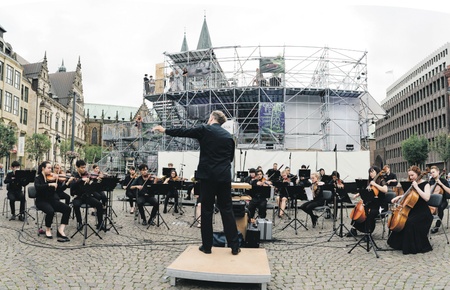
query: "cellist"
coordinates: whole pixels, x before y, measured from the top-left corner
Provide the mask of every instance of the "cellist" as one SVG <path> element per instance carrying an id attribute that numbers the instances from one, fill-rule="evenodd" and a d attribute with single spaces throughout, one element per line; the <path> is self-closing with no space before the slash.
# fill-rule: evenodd
<path id="1" fill-rule="evenodd" d="M 358 235 L 356 230 L 363 232 L 368 232 L 372 233 L 375 228 L 375 220 L 379 214 L 379 210 L 381 205 L 385 198 L 385 194 L 388 190 L 386 183 L 382 175 L 384 172 L 380 170 L 380 168 L 376 166 L 371 166 L 368 171 L 369 175 L 368 183 L 368 191 L 372 194 L 373 198 L 371 200 L 367 201 L 364 200 L 364 205 L 366 209 L 367 213 L 365 221 L 360 223 L 352 221 L 352 227 L 350 231 L 346 236 L 350 237 Z M 355 198 L 359 196 L 359 192 L 353 196 Z"/>
<path id="2" fill-rule="evenodd" d="M 436 166 L 432 166 L 430 171 L 431 177 L 429 182 L 430 186 L 431 194 L 445 194 L 440 205 L 437 209 L 439 218 L 442 220 L 444 214 L 444 210 L 447 208 L 448 204 L 447 199 L 450 198 L 450 188 L 449 184 L 445 178 L 440 178 L 440 169 Z M 431 231 L 432 234 L 437 233 L 441 225 L 441 221 L 437 220 L 435 226 Z"/>
<path id="3" fill-rule="evenodd" d="M 394 204 L 402 200 L 405 194 L 416 194 L 411 191 L 415 191 L 419 196 L 418 200 L 414 206 L 409 212 L 404 228 L 400 231 L 392 231 L 387 241 L 387 242 L 393 249 L 402 250 L 403 254 L 409 254 L 424 253 L 432 250 L 432 248 L 428 238 L 428 232 L 433 219 L 427 203 L 430 197 L 430 185 L 419 178 L 422 175 L 420 169 L 416 166 L 411 166 L 408 170 L 408 179 L 412 182 L 410 190 L 403 195 L 393 198 L 391 202 Z"/>

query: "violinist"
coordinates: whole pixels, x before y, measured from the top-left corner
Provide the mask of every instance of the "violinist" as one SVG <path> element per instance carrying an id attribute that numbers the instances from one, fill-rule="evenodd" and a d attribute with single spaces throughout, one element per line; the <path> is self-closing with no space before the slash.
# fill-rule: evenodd
<path id="1" fill-rule="evenodd" d="M 436 166 L 432 166 L 430 171 L 431 177 L 429 182 L 430 188 L 430 194 L 444 194 L 442 201 L 440 205 L 437 209 L 438 215 L 442 221 L 442 219 L 444 214 L 444 210 L 448 207 L 448 203 L 447 199 L 450 198 L 450 188 L 449 184 L 445 178 L 440 177 L 440 169 Z M 431 230 L 431 234 L 437 233 L 441 225 L 441 221 L 439 219 Z"/>
<path id="2" fill-rule="evenodd" d="M 389 165 L 385 165 L 383 168 L 383 171 L 385 171 L 384 178 L 388 187 L 388 189 L 390 189 L 395 192 L 397 192 L 397 183 L 398 185 L 397 177 L 395 173 L 391 172 L 390 167 Z M 382 209 L 385 213 L 388 209 L 388 205 L 387 202 L 383 203 L 382 204 Z"/>
<path id="3" fill-rule="evenodd" d="M 170 177 L 165 179 L 164 184 L 170 184 L 169 190 L 166 197 L 164 201 L 164 206 L 163 213 L 167 213 L 167 206 L 170 198 L 174 198 L 174 212 L 176 213 L 180 212 L 178 210 L 178 192 L 175 186 L 175 182 L 180 181 L 183 179 L 179 178 L 175 170 L 170 171 Z"/>
<path id="4" fill-rule="evenodd" d="M 21 181 L 17 179 L 15 174 L 17 170 L 20 170 L 20 163 L 17 161 L 13 161 L 11 164 L 12 171 L 7 173 L 4 182 L 7 186 L 7 196 L 10 202 L 11 216 L 10 220 L 15 220 L 16 217 L 15 212 L 15 202 L 20 201 L 19 221 L 24 221 L 25 200 L 25 196 L 22 189 L 23 185 Z"/>
<path id="5" fill-rule="evenodd" d="M 279 218 L 283 218 L 285 212 L 286 206 L 287 201 L 289 196 L 287 190 L 283 188 L 282 187 L 279 191 L 279 195 L 277 198 L 277 202 L 279 209 L 279 210 L 278 214 Z M 288 177 L 286 170 L 284 170 L 281 174 L 281 182 L 288 185 L 289 186 L 293 186 L 294 184 Z"/>
<path id="6" fill-rule="evenodd" d="M 100 171 L 100 167 L 96 164 L 93 164 L 92 166 L 92 170 L 94 170 L 90 173 L 90 177 L 94 184 L 95 183 L 99 183 L 104 176 L 104 174 Z M 93 195 L 96 199 L 101 201 L 104 208 L 105 208 L 108 200 L 105 192 L 103 191 L 93 191 Z"/>
<path id="7" fill-rule="evenodd" d="M 130 188 L 131 189 L 137 190 L 137 201 L 136 201 L 138 208 L 140 214 L 142 219 L 142 225 L 148 225 L 146 224 L 154 225 L 154 219 L 159 209 L 159 205 L 157 200 L 154 195 L 149 193 L 148 186 L 149 185 L 156 183 L 157 179 L 148 172 L 148 166 L 145 164 L 140 164 L 138 168 L 140 172 L 140 176 L 133 181 Z M 149 220 L 147 221 L 145 216 L 144 203 L 148 203 L 153 206 Z"/>
<path id="8" fill-rule="evenodd" d="M 131 185 L 136 178 L 138 177 L 134 166 L 130 166 L 128 170 L 128 174 L 126 175 L 124 180 L 121 183 L 122 187 L 126 190 L 126 195 L 128 198 L 130 205 L 130 214 L 133 214 L 135 209 L 134 206 L 134 202 L 136 199 L 136 195 L 135 190 L 131 190 Z"/>
<path id="9" fill-rule="evenodd" d="M 411 166 L 408 170 L 408 180 L 412 182 L 411 187 L 408 194 L 418 194 L 419 198 L 415 205 L 410 211 L 403 229 L 400 231 L 392 231 L 387 241 L 387 242 L 393 249 L 402 250 L 403 254 L 410 254 L 423 253 L 433 250 L 429 241 L 428 234 L 433 218 L 427 204 L 430 197 L 430 185 L 419 178 L 421 171 L 417 166 Z M 403 200 L 403 195 L 393 198 L 391 202 L 395 204 Z"/>
<path id="10" fill-rule="evenodd" d="M 301 209 L 307 213 L 311 217 L 313 229 L 316 225 L 317 224 L 318 216 L 313 214 L 313 209 L 324 204 L 323 192 L 323 188 L 322 187 L 324 183 L 320 181 L 320 173 L 316 172 L 312 172 L 314 173 L 311 173 L 311 189 L 313 196 L 313 200 L 308 201 L 304 203 L 300 206 L 300 210 Z"/>
<path id="11" fill-rule="evenodd" d="M 89 174 L 86 169 L 86 162 L 83 160 L 77 160 L 76 165 L 76 171 L 74 174 L 74 180 L 70 184 L 70 191 L 72 196 L 74 197 L 73 202 L 73 208 L 76 218 L 78 225 L 78 229 L 82 228 L 82 223 L 81 212 L 80 208 L 82 204 L 87 204 L 97 209 L 97 230 L 107 230 L 103 224 L 103 206 L 101 202 L 93 196 L 91 185 L 91 179 Z"/>
<path id="12" fill-rule="evenodd" d="M 278 164 L 277 163 L 273 163 L 273 168 L 267 170 L 266 174 L 268 177 L 269 181 L 273 182 L 274 181 L 278 181 L 280 178 L 280 172 L 278 168 Z"/>
<path id="13" fill-rule="evenodd" d="M 294 184 L 298 183 L 297 182 L 297 175 L 293 175 L 291 172 L 290 167 L 286 167 L 285 170 L 287 174 L 287 178 Z M 281 180 L 281 177 L 280 178 Z"/>
<path id="14" fill-rule="evenodd" d="M 57 175 L 58 179 L 57 184 L 58 182 L 58 185 L 56 189 L 56 192 L 58 199 L 63 199 L 65 200 L 65 204 L 69 205 L 70 203 L 70 195 L 63 191 L 68 187 L 68 184 L 73 180 L 73 176 L 67 176 L 64 172 L 59 164 L 54 164 L 53 169 L 53 173 Z"/>
<path id="15" fill-rule="evenodd" d="M 36 191 L 36 199 L 35 204 L 38 209 L 43 211 L 46 215 L 45 222 L 46 229 L 45 234 L 46 238 L 51 239 L 53 238 L 51 231 L 51 226 L 55 212 L 62 212 L 61 223 L 57 231 L 57 237 L 59 242 L 68 242 L 69 238 L 65 235 L 64 231 L 69 219 L 71 210 L 70 206 L 59 201 L 59 196 L 55 195 L 58 185 L 57 176 L 53 175 L 52 171 L 52 167 L 49 161 L 43 161 L 38 168 L 38 174 L 35 179 L 34 184 Z"/>
<path id="16" fill-rule="evenodd" d="M 267 199 L 262 196 L 262 195 L 253 189 L 252 198 L 249 203 L 248 210 L 249 208 L 249 219 L 253 219 L 257 207 L 258 208 L 259 218 L 266 218 L 267 206 Z M 259 170 L 254 173 L 251 172 L 256 170 L 252 168 L 248 171 L 250 171 L 250 176 L 255 176 L 249 183 L 253 186 L 271 186 L 272 183 L 270 181 L 266 181 L 263 175 L 263 171 Z"/>
<path id="17" fill-rule="evenodd" d="M 363 232 L 367 232 L 372 233 L 375 228 L 375 220 L 378 216 L 380 207 L 382 203 L 385 199 L 385 195 L 388 190 L 386 183 L 382 175 L 382 172 L 380 168 L 376 166 L 371 166 L 368 171 L 369 172 L 368 187 L 367 189 L 371 196 L 370 200 L 364 200 L 364 206 L 368 213 L 364 222 L 359 223 L 354 221 L 351 222 L 353 226 L 350 231 L 347 235 L 349 237 L 356 236 L 357 232 L 356 230 Z M 358 197 L 361 195 L 358 193 L 354 195 L 354 198 Z"/>
<path id="18" fill-rule="evenodd" d="M 340 194 L 343 190 L 344 188 L 344 184 L 342 180 L 341 181 L 339 172 L 335 171 L 333 171 L 331 175 L 331 178 L 328 184 L 332 185 L 334 189 L 334 193 L 335 193 L 337 198 L 340 198 Z M 331 218 L 331 214 L 329 209 L 327 209 L 325 218 L 327 219 Z M 336 208 L 338 207 L 334 206 L 335 211 L 338 209 Z M 336 212 L 334 212 L 335 217 L 336 216 Z"/>

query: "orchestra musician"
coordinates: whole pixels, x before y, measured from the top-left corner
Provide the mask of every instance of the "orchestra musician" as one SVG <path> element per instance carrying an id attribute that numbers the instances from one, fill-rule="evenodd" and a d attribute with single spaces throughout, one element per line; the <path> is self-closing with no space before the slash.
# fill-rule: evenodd
<path id="1" fill-rule="evenodd" d="M 164 201 L 164 206 L 163 213 L 167 213 L 167 207 L 169 200 L 169 198 L 174 198 L 174 212 L 176 213 L 180 212 L 178 210 L 178 192 L 176 187 L 175 186 L 175 182 L 180 181 L 183 179 L 179 178 L 175 170 L 170 171 L 170 177 L 165 179 L 164 184 L 169 184 L 169 190 L 166 197 Z"/>
<path id="2" fill-rule="evenodd" d="M 363 232 L 369 231 L 371 234 L 374 230 L 376 225 L 375 220 L 378 216 L 380 207 L 382 203 L 385 199 L 385 195 L 388 190 L 386 182 L 381 174 L 380 175 L 381 169 L 376 166 L 371 166 L 368 171 L 369 175 L 368 183 L 369 181 L 368 190 L 371 195 L 371 199 L 367 201 L 364 201 L 364 205 L 368 212 L 365 221 L 360 223 L 352 221 L 352 227 L 350 231 L 347 235 L 349 237 L 353 237 L 357 235 L 357 230 Z M 358 197 L 361 195 L 358 193 L 354 195 L 354 198 Z"/>
<path id="3" fill-rule="evenodd" d="M 388 189 L 392 189 L 392 191 L 396 192 L 397 190 L 397 186 L 398 182 L 397 177 L 395 173 L 391 172 L 390 167 L 389 165 L 385 165 L 383 168 L 384 172 L 385 170 L 384 178 L 388 187 Z M 382 206 L 382 209 L 385 213 L 388 209 L 388 204 L 387 202 L 383 202 L 381 206 Z"/>
<path id="4" fill-rule="evenodd" d="M 59 201 L 59 197 L 57 193 L 58 184 L 58 176 L 52 173 L 52 167 L 49 161 L 43 161 L 38 168 L 38 174 L 35 179 L 34 184 L 36 191 L 36 197 L 35 204 L 37 208 L 46 214 L 45 221 L 46 230 L 45 233 L 46 238 L 51 239 L 53 238 L 51 231 L 51 226 L 55 212 L 62 212 L 61 222 L 57 231 L 57 237 L 59 242 L 66 242 L 70 241 L 64 232 L 66 226 L 69 220 L 71 210 L 70 206 Z M 69 180 L 64 184 L 67 188 L 67 183 Z"/>
<path id="5" fill-rule="evenodd" d="M 279 191 L 279 195 L 277 198 L 277 203 L 279 207 L 279 212 L 278 214 L 279 218 L 283 218 L 286 206 L 287 201 L 289 196 L 287 190 L 282 188 Z M 286 170 L 284 170 L 281 174 L 281 182 L 286 183 L 290 186 L 293 186 L 294 184 L 288 177 Z"/>
<path id="6" fill-rule="evenodd" d="M 72 178 L 73 180 L 73 177 L 69 176 L 66 175 L 59 164 L 54 164 L 53 169 L 53 173 L 57 175 L 58 175 L 58 185 L 56 189 L 56 193 L 57 193 L 59 199 L 63 199 L 65 200 L 65 204 L 69 205 L 70 203 L 70 195 L 65 192 L 65 189 L 68 188 L 68 184 L 70 184 L 69 179 Z"/>
<path id="7" fill-rule="evenodd" d="M 410 211 L 403 229 L 400 231 L 392 231 L 387 241 L 387 242 L 393 249 L 402 250 L 403 254 L 409 254 L 424 253 L 432 250 L 432 247 L 429 241 L 428 234 L 433 218 L 428 206 L 427 203 L 430 197 L 430 186 L 428 183 L 423 187 L 418 185 L 424 184 L 423 180 L 418 180 L 421 173 L 420 169 L 416 166 L 411 166 L 408 170 L 408 179 L 412 182 L 411 187 L 419 196 L 418 200 L 414 206 Z M 391 202 L 395 204 L 403 199 L 403 195 L 393 198 Z"/>
<path id="8" fill-rule="evenodd" d="M 266 217 L 267 207 L 267 199 L 265 198 L 259 193 L 253 189 L 252 198 L 249 203 L 248 210 L 249 208 L 249 220 L 253 219 L 256 209 L 257 208 L 258 208 L 259 216 L 260 218 L 264 218 Z M 263 176 L 263 171 L 259 170 L 258 172 L 257 170 L 255 175 L 253 172 L 254 178 L 249 183 L 253 186 L 271 186 L 272 184 L 271 182 L 266 180 Z"/>
<path id="9" fill-rule="evenodd" d="M 329 182 L 330 185 L 333 185 L 334 191 L 338 198 L 340 196 L 339 194 L 344 188 L 344 182 L 340 179 L 340 175 L 339 172 L 335 171 L 333 171 L 331 175 L 331 178 Z M 329 209 L 327 209 L 325 219 L 327 219 L 331 218 L 331 213 Z M 337 207 L 334 207 L 335 211 L 337 210 Z M 334 214 L 336 217 L 336 212 Z"/>
<path id="10" fill-rule="evenodd" d="M 267 170 L 266 174 L 268 178 L 268 180 L 272 182 L 277 181 L 280 179 L 280 175 L 281 175 L 279 170 L 278 169 L 278 165 L 277 163 L 273 163 L 273 168 Z"/>
<path id="11" fill-rule="evenodd" d="M 15 202 L 20 200 L 19 220 L 22 221 L 24 220 L 25 202 L 25 196 L 22 189 L 23 185 L 21 180 L 16 179 L 16 175 L 15 174 L 17 170 L 20 170 L 20 163 L 17 161 L 13 161 L 11 164 L 12 171 L 7 173 L 4 182 L 7 186 L 7 196 L 10 202 L 11 216 L 10 220 L 15 220 L 16 217 L 15 212 Z"/>
<path id="12" fill-rule="evenodd" d="M 324 204 L 323 191 L 322 185 L 324 184 L 324 183 L 320 181 L 320 173 L 316 172 L 312 172 L 314 173 L 311 173 L 311 185 L 310 185 L 313 196 L 313 200 L 308 201 L 304 203 L 300 206 L 300 210 L 301 209 L 307 213 L 311 217 L 313 229 L 316 225 L 317 224 L 318 216 L 313 213 L 313 209 Z"/>
<path id="13" fill-rule="evenodd" d="M 147 185 L 156 184 L 157 180 L 153 175 L 148 172 L 148 166 L 145 164 L 139 164 L 138 168 L 140 172 L 140 176 L 133 181 L 130 188 L 132 190 L 137 190 L 137 198 L 136 203 L 138 207 L 139 212 L 142 219 L 142 225 L 155 225 L 154 220 L 159 209 L 159 205 L 157 200 L 154 195 L 149 192 Z M 151 215 L 147 223 L 144 207 L 144 203 L 149 203 L 152 207 Z"/>
<path id="14" fill-rule="evenodd" d="M 96 164 L 93 164 L 92 167 L 93 172 L 89 174 L 93 182 L 96 183 L 100 182 L 101 180 L 105 175 L 100 171 L 100 167 Z M 103 191 L 95 191 L 94 190 L 93 195 L 96 199 L 101 201 L 104 208 L 105 208 L 108 200 L 105 192 Z"/>
<path id="15" fill-rule="evenodd" d="M 431 177 L 429 182 L 430 186 L 431 194 L 443 194 L 442 202 L 437 209 L 438 215 L 442 221 L 442 219 L 444 214 L 444 210 L 448 207 L 448 203 L 447 199 L 450 198 L 450 188 L 449 184 L 445 178 L 440 177 L 440 169 L 436 166 L 431 166 L 430 171 Z M 441 225 L 441 221 L 437 220 L 434 227 L 431 229 L 431 233 L 433 234 L 438 232 Z"/>
<path id="16" fill-rule="evenodd" d="M 125 189 L 130 205 L 130 214 L 133 214 L 135 209 L 134 206 L 134 202 L 136 198 L 136 194 L 135 191 L 130 188 L 132 183 L 137 177 L 137 175 L 136 170 L 134 166 L 130 166 L 128 169 L 128 173 L 125 177 L 123 181 L 121 183 L 123 189 Z"/>
<path id="17" fill-rule="evenodd" d="M 287 174 L 287 178 L 291 180 L 290 181 L 294 184 L 298 183 L 297 182 L 297 175 L 293 175 L 291 172 L 291 171 L 290 167 L 285 167 L 285 170 Z M 280 178 L 281 180 L 281 177 Z"/>
<path id="18" fill-rule="evenodd" d="M 87 204 L 97 209 L 97 230 L 106 230 L 106 228 L 103 224 L 103 206 L 101 202 L 93 196 L 92 191 L 90 187 L 92 183 L 90 175 L 86 169 L 86 162 L 83 160 L 76 160 L 76 171 L 74 174 L 74 180 L 70 184 L 70 194 L 74 197 L 73 202 L 73 207 L 79 230 L 82 226 L 82 221 L 81 212 L 80 208 L 82 204 Z"/>

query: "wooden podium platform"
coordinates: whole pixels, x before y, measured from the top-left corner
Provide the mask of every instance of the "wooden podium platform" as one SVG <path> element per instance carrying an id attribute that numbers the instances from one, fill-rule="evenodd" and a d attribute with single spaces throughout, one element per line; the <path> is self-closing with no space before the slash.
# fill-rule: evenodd
<path id="1" fill-rule="evenodd" d="M 261 290 L 267 289 L 267 283 L 270 282 L 271 276 L 266 250 L 258 248 L 242 248 L 238 255 L 231 255 L 231 248 L 212 247 L 212 254 L 205 254 L 199 251 L 197 246 L 188 246 L 186 250 L 170 265 L 165 270 L 170 279 L 171 286 L 175 286 L 176 278 L 181 278 L 195 280 L 234 283 L 253 283 L 257 284 L 261 283 Z"/>

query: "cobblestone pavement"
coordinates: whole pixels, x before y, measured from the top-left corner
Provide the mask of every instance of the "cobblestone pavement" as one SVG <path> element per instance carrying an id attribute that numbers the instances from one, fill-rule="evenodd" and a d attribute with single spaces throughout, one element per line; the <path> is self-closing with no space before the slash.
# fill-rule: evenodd
<path id="1" fill-rule="evenodd" d="M 21 232 L 22 222 L 9 220 L 4 216 L 0 216 L 0 233 L 1 237 L 0 250 L 0 289 L 88 289 L 246 289 L 261 289 L 259 284 L 227 284 L 178 279 L 176 287 L 171 287 L 165 269 L 189 245 L 200 245 L 200 230 L 196 227 L 189 227 L 193 221 L 193 205 L 184 205 L 185 215 L 161 214 L 170 228 L 169 230 L 163 225 L 159 227 L 153 226 L 149 228 L 138 224 L 130 213 L 123 210 L 124 202 L 117 200 L 125 194 L 120 188 L 114 192 L 113 207 L 117 216 L 113 218 L 119 234 L 113 230 L 100 234 L 102 239 L 92 235 L 82 246 L 82 235 L 78 234 L 68 243 L 58 243 L 55 238 L 51 240 L 37 236 L 37 228 L 32 219 Z M 272 277 L 267 289 L 450 289 L 450 248 L 442 231 L 432 237 L 433 251 L 427 254 L 405 255 L 397 251 L 379 251 L 380 258 L 376 258 L 373 251 L 367 252 L 363 247 L 357 247 L 349 254 L 350 245 L 356 242 L 351 238 L 335 236 L 327 242 L 332 233 L 332 220 L 325 220 L 323 230 L 319 219 L 318 228 L 299 228 L 297 236 L 292 226 L 281 230 L 289 221 L 287 218 L 280 221 L 277 217 L 273 233 L 274 241 L 264 242 L 260 245 L 267 250 Z M 381 249 L 388 249 L 385 239 L 381 239 L 382 224 L 378 223 L 373 237 Z M 70 220 L 66 233 L 70 235 L 75 232 L 74 221 Z M 221 230 L 220 215 L 215 215 L 215 230 Z M 349 221 L 344 209 L 344 223 L 348 227 Z M 299 219 L 304 222 L 305 214 L 299 211 Z M 7 192 L 1 189 L 0 195 L 3 200 Z M 95 217 L 89 216 L 91 224 L 95 225 Z M 54 226 L 53 235 L 57 235 Z"/>

